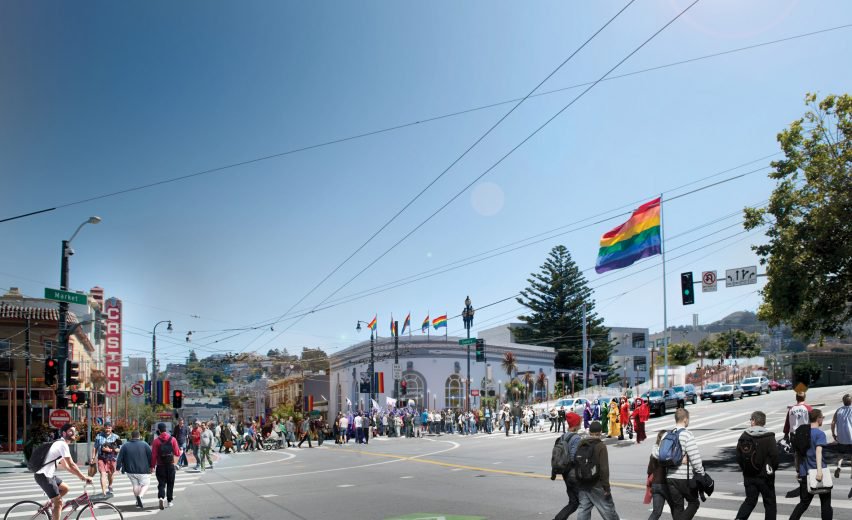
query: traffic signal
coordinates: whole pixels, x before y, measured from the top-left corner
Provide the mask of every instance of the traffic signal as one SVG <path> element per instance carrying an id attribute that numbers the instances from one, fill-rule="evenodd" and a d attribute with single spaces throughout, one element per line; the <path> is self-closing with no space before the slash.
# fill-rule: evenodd
<path id="1" fill-rule="evenodd" d="M 68 408 L 68 401 L 69 401 L 67 397 L 59 395 L 57 395 L 56 398 L 56 408 L 59 409 L 64 409 Z"/>
<path id="2" fill-rule="evenodd" d="M 485 339 L 477 339 L 476 344 L 476 362 L 486 362 L 485 351 Z"/>
<path id="3" fill-rule="evenodd" d="M 80 406 L 86 403 L 86 393 L 81 391 L 75 391 L 70 394 L 69 398 L 70 404 Z"/>
<path id="4" fill-rule="evenodd" d="M 695 301 L 693 289 L 693 272 L 681 273 L 681 279 L 682 301 L 683 305 L 689 305 L 694 304 Z"/>
<path id="5" fill-rule="evenodd" d="M 401 395 L 406 395 L 407 391 L 407 382 L 404 380 L 403 379 L 400 383 L 400 391 Z"/>
<path id="6" fill-rule="evenodd" d="M 58 369 L 57 360 L 53 358 L 49 358 L 45 360 L 44 375 L 45 385 L 50 386 L 56 384 L 56 377 L 58 374 Z"/>
<path id="7" fill-rule="evenodd" d="M 175 390 L 173 391 L 172 400 L 172 404 L 173 408 L 178 409 L 182 407 L 182 401 L 183 395 L 181 390 Z"/>
<path id="8" fill-rule="evenodd" d="M 76 386 L 80 384 L 80 366 L 79 362 L 68 360 L 66 364 L 66 387 Z"/>

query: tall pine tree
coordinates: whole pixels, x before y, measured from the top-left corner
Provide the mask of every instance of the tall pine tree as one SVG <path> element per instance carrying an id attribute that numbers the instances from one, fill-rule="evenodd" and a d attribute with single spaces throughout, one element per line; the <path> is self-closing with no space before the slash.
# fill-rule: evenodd
<path id="1" fill-rule="evenodd" d="M 619 381 L 619 375 L 608 362 L 613 347 L 609 340 L 609 329 L 603 325 L 603 319 L 596 314 L 592 291 L 588 286 L 585 278 L 563 245 L 553 247 L 538 273 L 532 273 L 528 279 L 529 287 L 521 292 L 517 301 L 529 309 L 528 314 L 517 317 L 528 326 L 514 329 L 516 341 L 522 343 L 551 346 L 557 351 L 555 362 L 556 368 L 582 370 L 582 304 L 586 302 L 586 310 L 588 338 L 592 340 L 590 363 L 607 374 L 606 383 L 613 383 Z"/>

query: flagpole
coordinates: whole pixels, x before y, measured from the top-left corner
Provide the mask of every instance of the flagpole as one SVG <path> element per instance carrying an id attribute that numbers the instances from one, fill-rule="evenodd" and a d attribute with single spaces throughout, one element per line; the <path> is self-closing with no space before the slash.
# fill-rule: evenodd
<path id="1" fill-rule="evenodd" d="M 660 222 L 661 244 L 663 279 L 663 303 L 664 325 L 664 336 L 663 340 L 664 358 L 664 389 L 669 386 L 668 373 L 669 364 L 668 351 L 668 342 L 669 344 L 667 321 L 667 301 L 666 278 L 666 267 L 665 244 L 664 226 L 663 203 L 663 195 L 661 192 L 660 199 Z M 656 379 L 656 374 L 653 375 Z"/>
<path id="2" fill-rule="evenodd" d="M 427 310 L 427 342 L 430 342 L 430 330 L 432 325 L 430 320 L 431 316 L 431 312 Z"/>
<path id="3" fill-rule="evenodd" d="M 445 322 L 445 343 L 448 342 L 448 322 Z M 445 311 L 445 316 L 448 316 L 449 312 Z"/>

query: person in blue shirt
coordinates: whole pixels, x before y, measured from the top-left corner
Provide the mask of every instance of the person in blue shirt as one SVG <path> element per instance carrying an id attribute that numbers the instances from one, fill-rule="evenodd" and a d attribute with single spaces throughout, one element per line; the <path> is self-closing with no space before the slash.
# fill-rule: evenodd
<path id="1" fill-rule="evenodd" d="M 815 469 L 817 481 L 823 481 L 824 471 L 827 467 L 823 458 L 823 449 L 827 442 L 826 435 L 821 429 L 824 417 L 820 409 L 812 409 L 809 413 L 809 417 L 811 429 L 811 442 L 805 457 L 799 464 L 798 472 L 800 479 L 800 500 L 790 517 L 790 520 L 799 520 L 811 504 L 813 497 L 808 491 L 808 471 Z M 819 494 L 822 520 L 830 520 L 834 517 L 831 503 L 831 492 Z"/>

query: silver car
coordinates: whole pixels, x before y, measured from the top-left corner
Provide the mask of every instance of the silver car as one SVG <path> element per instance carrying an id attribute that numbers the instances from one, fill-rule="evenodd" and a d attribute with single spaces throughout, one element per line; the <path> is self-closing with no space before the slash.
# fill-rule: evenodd
<path id="1" fill-rule="evenodd" d="M 722 401 L 732 401 L 736 398 L 743 399 L 743 392 L 739 385 L 726 384 L 721 386 L 720 388 L 711 394 L 711 402 Z"/>
<path id="2" fill-rule="evenodd" d="M 768 394 L 771 392 L 769 381 L 766 377 L 758 376 L 745 378 L 740 385 L 745 395 L 746 394 L 752 394 L 759 395 L 764 392 Z"/>

